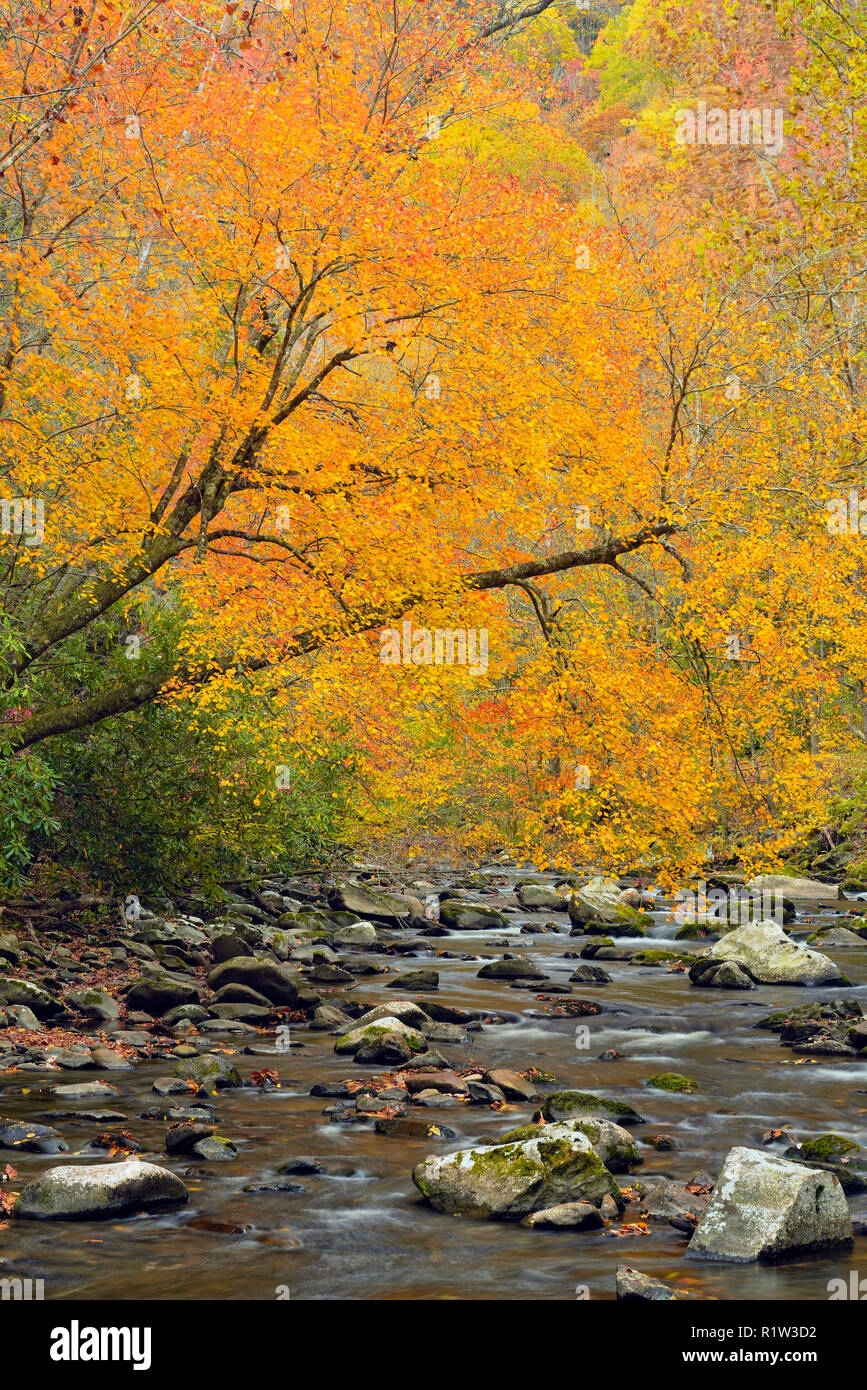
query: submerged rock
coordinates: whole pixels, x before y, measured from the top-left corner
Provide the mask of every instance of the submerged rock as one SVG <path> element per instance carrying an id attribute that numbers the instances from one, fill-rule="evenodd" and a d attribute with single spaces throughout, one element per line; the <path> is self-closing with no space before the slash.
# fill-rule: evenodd
<path id="1" fill-rule="evenodd" d="M 167 1169 L 135 1159 L 113 1163 L 89 1165 L 59 1165 L 24 1187 L 14 1208 L 15 1217 L 34 1219 L 61 1219 L 109 1217 L 136 1210 L 151 1210 L 188 1201 L 188 1191 L 181 1179 Z"/>
<path id="2" fill-rule="evenodd" d="M 416 1187 L 435 1210 L 481 1218 L 517 1220 L 533 1212 L 567 1203 L 582 1201 L 598 1207 L 606 1195 L 620 1200 L 618 1184 L 582 1133 L 563 1127 L 555 1126 L 557 1134 L 546 1133 L 547 1127 L 538 1128 L 534 1136 L 520 1142 L 482 1146 L 445 1155 L 428 1157 L 414 1168 L 412 1175 Z"/>
<path id="3" fill-rule="evenodd" d="M 677 1093 L 692 1093 L 699 1089 L 699 1083 L 693 1079 L 677 1073 L 661 1073 L 653 1076 L 645 1082 L 646 1087 Z"/>
<path id="4" fill-rule="evenodd" d="M 843 1190 L 836 1177 L 763 1151 L 737 1147 L 729 1152 L 705 1211 L 687 1249 L 687 1257 L 734 1262 L 781 1259 L 800 1252 L 848 1246 L 852 1243 L 852 1223 Z"/>

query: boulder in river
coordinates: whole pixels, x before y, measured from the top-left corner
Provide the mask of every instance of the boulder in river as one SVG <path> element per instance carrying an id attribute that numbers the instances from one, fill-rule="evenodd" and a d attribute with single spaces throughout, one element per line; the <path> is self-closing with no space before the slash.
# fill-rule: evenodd
<path id="1" fill-rule="evenodd" d="M 501 912 L 484 904 L 455 900 L 446 900 L 440 905 L 440 922 L 451 928 L 461 930 L 487 930 L 493 928 L 504 928 L 507 924 L 507 920 Z"/>
<path id="2" fill-rule="evenodd" d="M 367 921 L 361 921 L 338 928 L 333 937 L 335 943 L 341 946 L 354 946 L 367 948 L 375 944 L 377 940 L 377 934 L 375 926 Z"/>
<path id="3" fill-rule="evenodd" d="M 294 975 L 287 966 L 264 957 L 235 957 L 215 967 L 208 975 L 208 984 L 215 991 L 227 984 L 239 984 L 247 986 L 273 1003 L 281 1005 L 294 1005 L 298 995 L 298 986 Z"/>
<path id="4" fill-rule="evenodd" d="M 628 1267 L 620 1266 L 615 1272 L 616 1299 L 626 1301 L 668 1301 L 677 1300 L 679 1296 L 675 1290 L 661 1281 L 652 1278 Z"/>
<path id="5" fill-rule="evenodd" d="M 375 1065 L 389 1070 L 407 1065 L 413 1060 L 414 1050 L 408 1038 L 402 1034 L 389 1031 L 381 1031 L 370 1037 L 355 1051 L 354 1059 L 357 1064 Z"/>
<path id="6" fill-rule="evenodd" d="M 553 887 L 533 884 L 521 884 L 517 890 L 517 897 L 521 906 L 529 910 L 567 911 L 567 902 L 565 896 Z"/>
<path id="7" fill-rule="evenodd" d="M 621 1199 L 617 1183 L 583 1134 L 565 1126 L 537 1127 L 534 1136 L 520 1142 L 481 1146 L 444 1155 L 428 1157 L 413 1169 L 413 1181 L 426 1200 L 438 1211 L 490 1219 L 518 1220 L 529 1214 L 565 1203 L 586 1202 L 598 1207 L 605 1196 Z"/>
<path id="8" fill-rule="evenodd" d="M 429 992 L 439 989 L 439 972 L 433 969 L 420 969 L 396 977 L 387 983 L 387 988 L 394 989 L 399 989 L 409 992 Z"/>
<path id="9" fill-rule="evenodd" d="M 68 1152 L 69 1148 L 57 1130 L 50 1126 L 35 1123 L 0 1119 L 0 1148 L 45 1154 Z"/>
<path id="10" fill-rule="evenodd" d="M 649 1078 L 645 1083 L 646 1087 L 675 1093 L 691 1093 L 699 1089 L 699 1083 L 692 1078 L 676 1073 L 668 1072 L 666 1073 L 658 1073 Z"/>
<path id="11" fill-rule="evenodd" d="M 182 1059 L 175 1071 L 174 1076 L 184 1081 L 192 1081 L 201 1088 L 210 1093 L 223 1089 L 239 1088 L 243 1085 L 243 1081 L 230 1058 L 222 1054 L 205 1053 L 195 1057 Z"/>
<path id="12" fill-rule="evenodd" d="M 867 1154 L 858 1143 L 843 1136 L 829 1133 L 804 1142 L 800 1147 L 791 1146 L 783 1151 L 784 1158 L 832 1173 L 838 1178 L 845 1193 L 867 1191 Z"/>
<path id="13" fill-rule="evenodd" d="M 583 1134 L 589 1141 L 594 1151 L 611 1173 L 623 1173 L 641 1162 L 633 1136 L 623 1127 L 606 1120 L 583 1119 L 563 1121 L 553 1125 L 540 1126 L 531 1124 L 510 1131 L 503 1136 L 500 1143 L 519 1142 L 532 1137 L 540 1132 L 561 1131 Z"/>
<path id="14" fill-rule="evenodd" d="M 477 977 L 483 979 L 520 979 L 541 980 L 546 978 L 543 971 L 526 957 L 516 956 L 510 956 L 498 960 L 490 961 L 481 967 L 477 973 Z"/>
<path id="15" fill-rule="evenodd" d="M 195 1004 L 199 1002 L 199 989 L 195 984 L 167 975 L 156 974 L 136 980 L 126 994 L 126 1002 L 129 1009 L 141 1011 L 155 1017 L 161 1017 L 172 1009 L 184 1004 Z"/>
<path id="16" fill-rule="evenodd" d="M 418 899 L 410 895 L 404 896 L 382 894 L 356 884 L 342 883 L 334 886 L 328 893 L 329 907 L 336 911 L 346 911 L 358 914 L 364 919 L 382 919 L 396 924 L 405 922 L 414 916 L 423 916 L 423 907 Z"/>
<path id="17" fill-rule="evenodd" d="M 720 961 L 702 958 L 696 961 L 689 970 L 689 979 L 694 985 L 704 988 L 709 987 L 727 989 L 749 990 L 755 988 L 751 978 L 741 966 L 732 961 Z"/>
<path id="18" fill-rule="evenodd" d="M 843 892 L 839 885 L 826 883 L 816 880 L 780 875 L 768 874 L 759 876 L 747 882 L 747 888 L 752 891 L 767 891 L 780 894 L 792 899 L 806 901 L 825 902 L 837 900 L 843 897 Z"/>
<path id="19" fill-rule="evenodd" d="M 419 1029 L 429 1022 L 429 1016 L 426 1010 L 412 1001 L 406 1000 L 395 1000 L 375 1006 L 368 1010 L 355 1021 L 355 1028 L 362 1028 L 383 1018 L 397 1018 L 411 1028 Z"/>
<path id="20" fill-rule="evenodd" d="M 120 1009 L 118 1003 L 106 990 L 96 987 L 77 989 L 69 993 L 66 999 L 67 1004 L 81 1013 L 101 1021 L 117 1020 L 120 1015 Z"/>
<path id="21" fill-rule="evenodd" d="M 590 1230 L 600 1228 L 605 1222 L 597 1206 L 585 1201 L 579 1201 L 560 1204 L 540 1211 L 533 1212 L 522 1219 L 521 1225 L 535 1229 L 559 1229 Z"/>
<path id="22" fill-rule="evenodd" d="M 412 1052 L 425 1052 L 427 1045 L 426 1040 L 419 1032 L 396 1017 L 386 1015 L 373 1022 L 349 1030 L 337 1039 L 333 1050 L 340 1055 L 356 1053 L 362 1048 L 389 1034 L 395 1034 L 404 1037 Z"/>
<path id="23" fill-rule="evenodd" d="M 628 1103 L 576 1090 L 566 1090 L 551 1093 L 546 1098 L 542 1109 L 545 1119 L 552 1122 L 570 1119 L 587 1119 L 608 1120 L 623 1126 L 647 1123 Z"/>
<path id="24" fill-rule="evenodd" d="M 804 1252 L 852 1245 L 852 1224 L 844 1192 L 835 1175 L 816 1170 L 763 1151 L 739 1147 L 730 1150 L 706 1208 L 687 1248 L 687 1257 L 732 1262 L 773 1261 Z"/>
<path id="25" fill-rule="evenodd" d="M 574 890 L 568 902 L 568 913 L 573 924 L 590 932 L 598 930 L 605 925 L 618 927 L 617 934 L 644 936 L 651 919 L 637 910 L 624 900 L 622 892 L 616 880 L 596 876 L 582 887 Z"/>
<path id="26" fill-rule="evenodd" d="M 181 1179 L 167 1169 L 135 1158 L 114 1163 L 58 1165 L 28 1184 L 21 1193 L 14 1208 L 14 1215 L 19 1218 L 38 1219 L 91 1219 L 115 1216 L 132 1211 L 149 1210 L 185 1203 L 188 1199 L 188 1191 Z"/>
<path id="27" fill-rule="evenodd" d="M 0 974 L 0 1005 L 21 1005 L 29 1007 L 38 1018 L 51 1017 L 64 1012 L 63 1004 L 39 984 L 26 980 Z"/>
<path id="28" fill-rule="evenodd" d="M 822 985 L 846 982 L 837 966 L 827 957 L 792 941 L 775 921 L 767 919 L 749 923 L 730 932 L 703 952 L 702 960 L 728 961 L 737 965 L 758 984 Z"/>

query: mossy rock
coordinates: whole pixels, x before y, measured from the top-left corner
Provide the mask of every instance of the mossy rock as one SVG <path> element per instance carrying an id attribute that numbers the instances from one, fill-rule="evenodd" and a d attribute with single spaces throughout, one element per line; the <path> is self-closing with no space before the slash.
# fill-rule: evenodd
<path id="1" fill-rule="evenodd" d="M 830 1173 L 837 1177 L 845 1193 L 850 1194 L 867 1192 L 867 1157 L 862 1147 L 855 1142 L 835 1134 L 827 1134 L 804 1142 L 800 1148 L 793 1146 L 785 1150 L 782 1156 L 792 1161 Z"/>
<path id="2" fill-rule="evenodd" d="M 691 953 L 679 952 L 661 948 L 637 951 L 631 958 L 631 962 L 644 966 L 660 966 L 668 964 L 677 964 L 682 963 L 690 966 L 697 958 Z"/>
<path id="3" fill-rule="evenodd" d="M 586 1201 L 598 1206 L 606 1195 L 622 1205 L 622 1197 L 615 1179 L 592 1148 L 586 1137 L 566 1126 L 530 1126 L 531 1134 L 519 1142 L 501 1143 L 428 1158 L 414 1168 L 412 1175 L 416 1188 L 437 1211 L 486 1219 L 518 1220 L 532 1212 L 566 1201 Z"/>
<path id="4" fill-rule="evenodd" d="M 645 1085 L 651 1088 L 669 1092 L 690 1094 L 699 1089 L 699 1083 L 693 1079 L 676 1073 L 659 1073 L 646 1080 Z"/>
<path id="5" fill-rule="evenodd" d="M 790 1025 L 814 1021 L 821 1022 L 846 1021 L 853 1022 L 862 1019 L 862 1009 L 859 1001 L 852 997 L 821 1003 L 810 1003 L 776 1011 L 757 1022 L 754 1026 L 761 1029 L 767 1029 L 780 1033 Z"/>
<path id="6" fill-rule="evenodd" d="M 618 933 L 622 935 L 641 937 L 646 937 L 648 929 L 653 926 L 653 918 L 649 915 L 627 905 L 623 904 L 618 909 L 618 916 L 621 920 L 618 926 Z"/>
<path id="7" fill-rule="evenodd" d="M 221 1089 L 230 1089 L 242 1087 L 244 1082 L 231 1060 L 226 1055 L 202 1054 L 195 1057 L 182 1059 L 175 1070 L 174 1077 L 193 1081 L 202 1089 L 212 1094 Z"/>
<path id="8" fill-rule="evenodd" d="M 503 928 L 508 925 L 506 917 L 498 910 L 482 903 L 473 903 L 462 900 L 444 900 L 440 906 L 440 921 L 444 925 L 457 930 L 483 930 Z"/>
<path id="9" fill-rule="evenodd" d="M 370 1023 L 362 1028 L 353 1029 L 339 1037 L 335 1043 L 334 1050 L 338 1055 L 354 1054 L 364 1047 L 371 1045 L 387 1035 L 398 1035 L 404 1040 L 413 1052 L 420 1053 L 425 1052 L 428 1047 L 427 1041 L 421 1034 L 395 1017 L 386 1017 L 383 1022 Z"/>
<path id="10" fill-rule="evenodd" d="M 687 923 L 678 928 L 675 934 L 675 940 L 701 940 L 709 942 L 718 939 L 718 933 L 709 930 L 702 924 L 698 923 Z"/>
<path id="11" fill-rule="evenodd" d="M 545 1100 L 541 1111 L 547 1121 L 552 1122 L 574 1119 L 582 1120 L 589 1119 L 607 1120 L 628 1126 L 647 1122 L 631 1106 L 624 1102 L 576 1090 L 566 1090 L 552 1093 Z"/>
<path id="12" fill-rule="evenodd" d="M 586 1119 L 558 1122 L 556 1128 L 582 1134 L 589 1140 L 594 1151 L 611 1173 L 627 1172 L 633 1166 L 641 1162 L 634 1139 L 625 1128 L 610 1121 Z M 520 1143 L 537 1137 L 548 1128 L 537 1123 L 521 1126 L 504 1134 L 499 1143 Z"/>
<path id="13" fill-rule="evenodd" d="M 805 1159 L 832 1160 L 856 1152 L 863 1152 L 862 1146 L 850 1139 L 831 1133 L 804 1142 L 800 1149 L 800 1156 Z"/>

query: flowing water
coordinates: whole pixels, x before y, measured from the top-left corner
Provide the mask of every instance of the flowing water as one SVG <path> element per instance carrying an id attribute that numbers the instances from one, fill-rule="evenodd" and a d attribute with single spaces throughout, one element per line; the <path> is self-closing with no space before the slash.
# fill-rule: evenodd
<path id="1" fill-rule="evenodd" d="M 488 1141 L 530 1118 L 535 1106 L 510 1104 L 504 1113 L 460 1103 L 409 1112 L 456 1131 L 458 1140 L 413 1140 L 376 1134 L 372 1123 L 336 1124 L 322 1110 L 336 1102 L 307 1094 L 314 1083 L 377 1074 L 333 1053 L 333 1037 L 298 1026 L 292 1028 L 293 1049 L 270 1058 L 243 1054 L 245 1042 L 225 1038 L 244 1078 L 266 1066 L 279 1070 L 281 1089 L 225 1091 L 217 1095 L 218 1131 L 241 1147 L 237 1162 L 207 1164 L 164 1156 L 165 1123 L 138 1117 L 157 1100 L 150 1083 L 172 1072 L 175 1061 L 149 1060 L 126 1072 L 16 1073 L 7 1080 L 34 1090 L 21 1098 L 3 1088 L 3 1113 L 56 1124 L 74 1151 L 107 1127 L 90 1121 L 51 1118 L 61 1107 L 36 1093 L 41 1084 L 105 1078 L 122 1092 L 109 1102 L 145 1149 L 142 1155 L 186 1175 L 191 1200 L 183 1209 L 109 1222 L 9 1222 L 0 1239 L 1 1273 L 44 1278 L 46 1299 L 535 1299 L 614 1298 L 614 1267 L 625 1263 L 709 1299 L 826 1300 L 829 1279 L 867 1273 L 867 1239 L 857 1236 L 854 1249 L 773 1266 L 708 1264 L 683 1260 L 687 1237 L 660 1220 L 649 1221 L 649 1235 L 539 1231 L 439 1214 L 422 1204 L 409 1176 L 413 1165 L 429 1153 Z M 687 1183 L 701 1168 L 715 1175 L 732 1145 L 760 1146 L 763 1131 L 788 1125 L 798 1141 L 830 1130 L 867 1144 L 867 1062 L 849 1058 L 802 1059 L 755 1023 L 772 1009 L 853 995 L 865 1004 L 867 947 L 828 950 L 854 984 L 815 991 L 763 986 L 750 991 L 697 990 L 684 974 L 604 960 L 611 984 L 574 987 L 574 995 L 602 1003 L 603 1014 L 581 1019 L 529 1017 L 537 992 L 475 977 L 481 961 L 439 959 L 437 950 L 499 955 L 488 943 L 503 942 L 536 960 L 553 982 L 564 982 L 580 962 L 564 956 L 583 945 L 564 929 L 556 935 L 518 935 L 522 922 L 546 922 L 551 914 L 515 912 L 507 931 L 455 933 L 430 940 L 430 954 L 391 962 L 406 970 L 432 964 L 440 973 L 439 1000 L 506 1016 L 473 1035 L 471 1048 L 436 1043 L 452 1063 L 549 1070 L 563 1086 L 596 1091 L 628 1101 L 649 1121 L 634 1130 L 644 1162 L 636 1177 L 668 1177 Z M 297 1178 L 304 1194 L 246 1193 L 244 1186 L 270 1178 L 278 1165 L 295 1156 L 316 1157 L 327 1171 Z M 647 1089 L 642 1082 L 658 1071 L 681 1071 L 700 1082 L 701 1092 L 686 1096 Z M 17 1187 L 59 1161 L 56 1157 L 8 1153 L 18 1171 Z M 352 996 L 370 1006 L 390 997 L 380 978 L 361 978 Z M 673 929 L 664 911 L 655 913 L 654 944 L 669 944 Z M 675 1151 L 655 1151 L 644 1140 L 662 1132 L 675 1138 Z M 867 1194 L 849 1197 L 853 1217 L 867 1217 Z M 589 1048 L 575 1047 L 577 1026 L 590 1029 Z M 597 1060 L 606 1048 L 621 1054 L 615 1061 Z M 262 1034 L 256 1044 L 274 1043 L 274 1034 Z"/>

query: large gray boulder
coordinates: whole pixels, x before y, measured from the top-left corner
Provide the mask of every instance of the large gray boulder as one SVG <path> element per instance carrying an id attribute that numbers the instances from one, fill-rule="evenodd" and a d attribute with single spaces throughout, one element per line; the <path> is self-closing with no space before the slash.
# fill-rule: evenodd
<path id="1" fill-rule="evenodd" d="M 521 906 L 529 910 L 566 911 L 567 907 L 567 900 L 563 893 L 552 887 L 532 884 L 521 884 L 517 891 L 517 897 Z"/>
<path id="2" fill-rule="evenodd" d="M 334 941 L 341 946 L 349 946 L 368 947 L 374 945 L 377 940 L 377 934 L 375 926 L 371 923 L 366 921 L 361 921 L 350 925 L 341 927 L 334 933 Z"/>
<path id="3" fill-rule="evenodd" d="M 423 916 L 423 904 L 413 895 L 386 895 L 356 884 L 342 883 L 334 886 L 328 893 L 328 903 L 332 910 L 356 913 L 364 919 L 372 918 L 397 923 L 405 922 L 413 916 Z"/>
<path id="4" fill-rule="evenodd" d="M 732 931 L 701 953 L 701 960 L 732 961 L 758 983 L 801 985 L 821 985 L 843 982 L 837 966 L 826 956 L 792 941 L 775 921 L 766 919 L 747 924 Z"/>
<path id="5" fill-rule="evenodd" d="M 628 903 L 616 881 L 599 876 L 592 879 L 582 887 L 574 890 L 568 902 L 568 911 L 571 922 L 590 931 L 605 926 L 617 926 L 621 934 L 636 935 L 646 935 L 647 918 Z"/>
<path id="6" fill-rule="evenodd" d="M 196 984 L 164 974 L 156 974 L 138 979 L 126 993 L 125 1000 L 130 1009 L 147 1013 L 154 1017 L 161 1017 L 172 1009 L 185 1004 L 195 1004 L 199 1002 L 200 990 Z"/>
<path id="7" fill-rule="evenodd" d="M 581 1134 L 588 1139 L 594 1151 L 611 1173 L 626 1173 L 631 1167 L 641 1163 L 634 1138 L 624 1127 L 606 1120 L 587 1119 L 583 1120 L 567 1120 L 544 1126 L 544 1133 L 550 1136 L 555 1133 Z M 530 1124 L 510 1131 L 501 1137 L 500 1143 L 516 1142 L 539 1136 L 540 1126 Z"/>
<path id="8" fill-rule="evenodd" d="M 374 1006 L 356 1020 L 353 1026 L 359 1030 L 384 1018 L 397 1019 L 411 1028 L 419 1030 L 431 1021 L 428 1014 L 417 1004 L 409 1000 L 396 1000 Z"/>
<path id="9" fill-rule="evenodd" d="M 64 1012 L 62 1003 L 41 986 L 33 982 L 6 975 L 0 975 L 0 1005 L 21 1005 L 29 1007 L 38 1018 L 51 1017 Z"/>
<path id="10" fill-rule="evenodd" d="M 131 1211 L 148 1210 L 184 1203 L 188 1200 L 188 1191 L 181 1179 L 167 1169 L 135 1159 L 120 1162 L 90 1165 L 74 1164 L 56 1166 L 26 1186 L 18 1198 L 14 1211 L 15 1217 L 33 1219 L 90 1219 L 112 1217 Z"/>
<path id="11" fill-rule="evenodd" d="M 117 1020 L 120 1015 L 120 1009 L 118 1003 L 106 990 L 96 987 L 87 987 L 70 992 L 66 997 L 67 1004 L 79 1012 L 102 1021 Z"/>
<path id="12" fill-rule="evenodd" d="M 646 1123 L 645 1119 L 636 1112 L 628 1103 L 576 1090 L 565 1090 L 550 1093 L 546 1098 L 542 1109 L 545 1119 L 556 1123 L 565 1120 L 591 1120 L 608 1121 L 619 1126 L 626 1126 Z"/>
<path id="13" fill-rule="evenodd" d="M 356 1053 L 363 1048 L 376 1043 L 387 1035 L 397 1035 L 405 1039 L 410 1051 L 420 1053 L 427 1050 L 427 1043 L 422 1034 L 398 1017 L 386 1014 L 371 1022 L 349 1029 L 338 1038 L 334 1046 L 335 1052 L 340 1055 Z"/>
<path id="14" fill-rule="evenodd" d="M 426 1200 L 438 1211 L 487 1219 L 519 1220 L 529 1214 L 565 1203 L 584 1201 L 598 1207 L 605 1195 L 622 1202 L 618 1184 L 582 1133 L 566 1126 L 534 1126 L 535 1134 L 522 1140 L 461 1150 L 442 1156 L 430 1156 L 416 1166 L 411 1177 Z"/>
<path id="15" fill-rule="evenodd" d="M 807 901 L 825 902 L 838 900 L 844 896 L 840 885 L 824 883 L 820 881 L 783 875 L 766 874 L 758 876 L 749 881 L 746 887 L 751 890 L 776 892 L 792 899 Z"/>
<path id="16" fill-rule="evenodd" d="M 440 907 L 440 921 L 448 927 L 460 930 L 485 930 L 493 928 L 502 928 L 507 926 L 507 920 L 501 912 L 484 904 L 455 900 L 445 900 Z"/>
<path id="17" fill-rule="evenodd" d="M 215 991 L 228 984 L 239 984 L 247 986 L 273 1003 L 281 1005 L 294 1005 L 298 995 L 296 977 L 288 967 L 268 958 L 239 956 L 228 960 L 212 969 L 208 976 L 208 984 Z"/>
<path id="18" fill-rule="evenodd" d="M 687 1257 L 731 1262 L 772 1261 L 802 1252 L 850 1246 L 853 1238 L 851 1220 L 844 1192 L 835 1175 L 802 1166 L 764 1151 L 738 1147 L 730 1150 L 703 1215 L 687 1247 Z"/>
<path id="19" fill-rule="evenodd" d="M 195 1085 L 212 1094 L 218 1090 L 239 1088 L 243 1086 L 243 1081 L 230 1057 L 222 1053 L 204 1053 L 194 1057 L 182 1058 L 175 1069 L 174 1076 L 185 1081 L 193 1081 Z"/>

